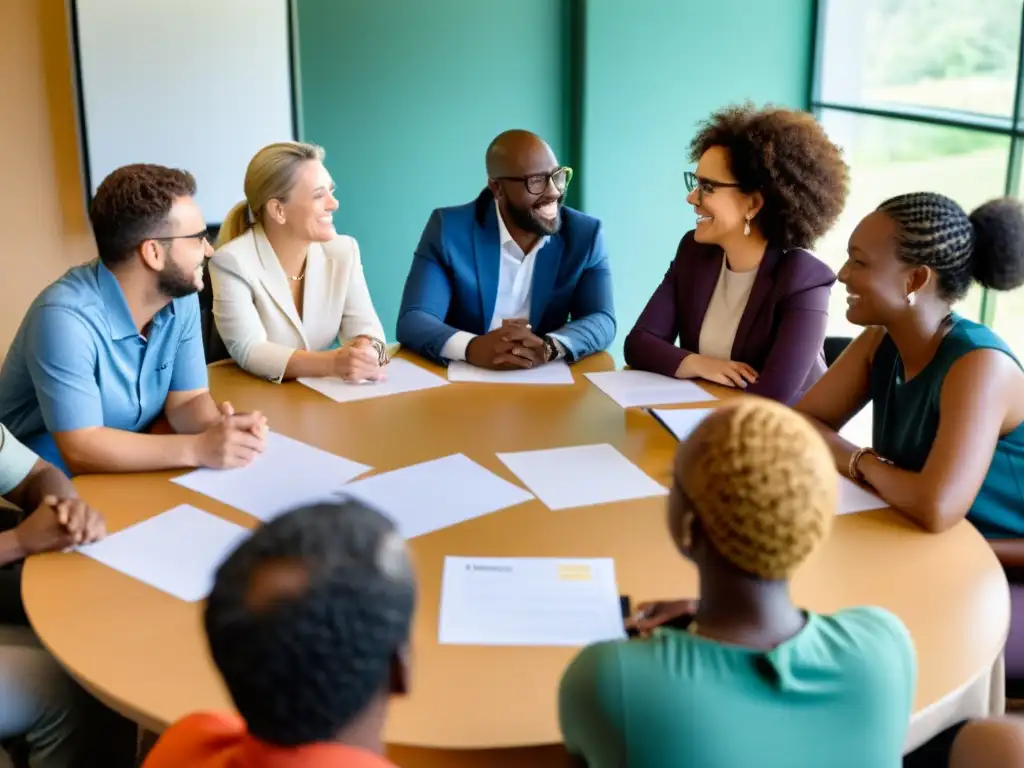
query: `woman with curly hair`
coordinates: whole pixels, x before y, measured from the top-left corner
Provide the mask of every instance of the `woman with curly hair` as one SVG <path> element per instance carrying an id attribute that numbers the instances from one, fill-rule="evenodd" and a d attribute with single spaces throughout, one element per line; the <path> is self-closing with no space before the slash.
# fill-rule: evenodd
<path id="1" fill-rule="evenodd" d="M 780 109 L 728 108 L 711 115 L 691 144 L 691 159 L 698 162 L 695 173 L 687 173 L 688 200 L 698 216 L 696 228 L 682 238 L 671 266 L 625 341 L 625 359 L 630 366 L 679 378 L 699 378 L 751 392 L 789 404 L 796 401 L 824 372 L 823 348 L 830 291 L 837 276 L 807 249 L 835 223 L 846 201 L 849 173 L 840 151 L 809 114 Z"/>

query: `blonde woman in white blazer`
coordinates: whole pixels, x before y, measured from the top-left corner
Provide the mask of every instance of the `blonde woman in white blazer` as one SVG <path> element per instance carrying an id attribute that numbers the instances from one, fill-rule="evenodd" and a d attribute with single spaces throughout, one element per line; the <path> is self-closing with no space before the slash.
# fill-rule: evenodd
<path id="1" fill-rule="evenodd" d="M 295 142 L 280 142 L 262 148 L 247 167 L 244 185 L 246 199 L 233 208 L 222 225 L 209 267 L 213 290 L 213 312 L 217 330 L 231 358 L 244 370 L 275 382 L 301 377 L 337 376 L 350 381 L 383 379 L 387 359 L 384 331 L 372 303 L 362 269 L 358 244 L 354 238 L 336 233 L 332 214 L 338 207 L 333 182 L 323 163 L 324 153 L 321 147 Z"/>

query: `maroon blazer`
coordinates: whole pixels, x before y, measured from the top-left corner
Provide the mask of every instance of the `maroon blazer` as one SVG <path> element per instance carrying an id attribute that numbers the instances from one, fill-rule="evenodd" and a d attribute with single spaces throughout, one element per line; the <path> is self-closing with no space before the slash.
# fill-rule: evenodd
<path id="1" fill-rule="evenodd" d="M 825 336 L 831 287 L 837 279 L 833 271 L 810 252 L 802 249 L 784 250 L 768 246 L 736 332 L 731 359 L 746 363 L 759 372 L 759 380 L 745 391 L 788 404 L 796 402 L 824 373 L 823 343 Z M 720 247 L 695 242 L 692 230 L 683 237 L 666 275 L 625 340 L 625 362 L 632 367 L 673 377 L 684 357 L 698 350 L 700 331 L 719 276 L 724 255 Z"/>

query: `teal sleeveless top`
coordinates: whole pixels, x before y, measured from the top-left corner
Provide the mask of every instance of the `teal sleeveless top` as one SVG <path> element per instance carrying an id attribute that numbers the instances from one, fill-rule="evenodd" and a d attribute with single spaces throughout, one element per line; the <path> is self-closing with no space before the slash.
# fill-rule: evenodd
<path id="1" fill-rule="evenodd" d="M 965 354 L 978 349 L 994 349 L 1002 351 L 1021 365 L 1006 343 L 988 327 L 953 314 L 952 328 L 941 342 L 933 358 L 919 374 L 909 381 L 905 380 L 903 365 L 895 344 L 887 334 L 880 343 L 871 366 L 870 394 L 873 405 L 873 448 L 904 470 L 918 472 L 923 468 L 937 434 L 941 388 L 950 367 Z M 1024 538 L 1024 423 L 998 441 L 989 471 L 966 518 L 987 538 Z"/>

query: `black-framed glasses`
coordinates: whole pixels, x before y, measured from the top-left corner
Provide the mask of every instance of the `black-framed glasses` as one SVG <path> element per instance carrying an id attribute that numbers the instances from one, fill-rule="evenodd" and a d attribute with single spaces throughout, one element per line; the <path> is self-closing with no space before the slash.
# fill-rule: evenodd
<path id="1" fill-rule="evenodd" d="M 564 192 L 573 177 L 573 168 L 566 166 L 561 166 L 548 173 L 533 174 L 525 176 L 504 176 L 496 177 L 495 180 L 502 180 L 517 181 L 523 183 L 527 191 L 533 195 L 541 195 L 547 188 L 550 182 L 560 194 Z"/>
<path id="2" fill-rule="evenodd" d="M 202 230 L 193 234 L 179 235 L 155 236 L 149 239 L 164 241 L 170 241 L 178 239 L 195 239 L 202 243 L 210 243 L 210 236 L 208 228 Z"/>
<path id="3" fill-rule="evenodd" d="M 692 172 L 684 172 L 684 179 L 688 193 L 698 189 L 701 200 L 704 194 L 713 194 L 718 188 L 740 188 L 741 184 L 734 182 L 725 182 L 708 179 L 699 176 Z"/>

